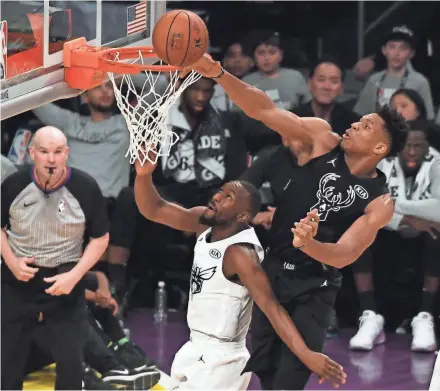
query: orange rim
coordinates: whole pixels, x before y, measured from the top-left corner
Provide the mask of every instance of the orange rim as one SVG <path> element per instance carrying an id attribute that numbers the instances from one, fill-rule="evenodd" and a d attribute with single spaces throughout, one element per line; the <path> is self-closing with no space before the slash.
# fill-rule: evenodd
<path id="1" fill-rule="evenodd" d="M 86 39 L 82 37 L 64 43 L 63 48 L 63 52 L 64 78 L 69 87 L 77 89 L 86 90 L 97 86 L 105 82 L 107 73 L 126 74 L 136 74 L 142 71 L 171 72 L 178 72 L 182 68 L 170 65 L 149 65 L 125 63 L 122 61 L 138 59 L 140 55 L 145 58 L 154 58 L 160 60 L 153 47 L 100 48 L 87 45 Z"/>
<path id="2" fill-rule="evenodd" d="M 135 47 L 104 49 L 103 50 L 100 55 L 101 63 L 101 69 L 107 72 L 122 73 L 133 73 L 128 71 L 138 72 L 148 70 L 160 72 L 167 71 L 178 71 L 183 68 L 170 65 L 151 65 L 133 64 L 121 63 L 121 61 L 139 58 L 139 53 L 141 53 L 143 58 L 155 58 L 159 59 L 152 46 L 146 47 Z M 115 59 L 118 54 L 118 60 Z"/>

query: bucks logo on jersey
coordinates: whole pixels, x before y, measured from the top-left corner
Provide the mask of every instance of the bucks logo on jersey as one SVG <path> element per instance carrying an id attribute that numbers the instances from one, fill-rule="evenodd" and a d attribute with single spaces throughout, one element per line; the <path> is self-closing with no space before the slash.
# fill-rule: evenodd
<path id="1" fill-rule="evenodd" d="M 196 294 L 201 292 L 204 280 L 205 281 L 211 279 L 214 275 L 217 267 L 215 266 L 210 268 L 204 269 L 202 269 L 195 264 L 194 263 L 192 268 L 191 275 L 191 291 L 192 295 Z"/>

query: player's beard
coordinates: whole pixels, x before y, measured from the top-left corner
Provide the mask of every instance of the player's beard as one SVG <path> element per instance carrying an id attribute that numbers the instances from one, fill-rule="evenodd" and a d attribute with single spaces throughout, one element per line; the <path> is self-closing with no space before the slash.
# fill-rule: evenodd
<path id="1" fill-rule="evenodd" d="M 222 225 L 221 222 L 220 222 L 217 220 L 215 215 L 208 217 L 204 215 L 206 214 L 202 214 L 199 218 L 199 223 L 210 227 Z"/>
<path id="2" fill-rule="evenodd" d="M 108 106 L 99 104 L 89 103 L 90 107 L 96 112 L 104 113 L 105 114 L 109 114 L 113 112 L 115 108 L 115 102 Z"/>

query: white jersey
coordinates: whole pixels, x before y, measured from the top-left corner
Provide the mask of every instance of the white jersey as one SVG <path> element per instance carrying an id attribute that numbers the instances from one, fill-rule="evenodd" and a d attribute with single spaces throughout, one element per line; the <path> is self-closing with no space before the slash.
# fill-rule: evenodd
<path id="1" fill-rule="evenodd" d="M 201 333 L 223 341 L 236 342 L 243 341 L 247 334 L 250 323 L 252 310 L 252 301 L 248 289 L 227 279 L 223 273 L 223 260 L 225 252 L 229 246 L 240 243 L 247 243 L 253 245 L 261 262 L 264 257 L 264 251 L 253 228 L 246 229 L 228 238 L 210 243 L 206 242 L 206 237 L 211 233 L 211 228 L 199 235 L 194 252 L 194 260 L 191 275 L 191 282 L 187 321 L 191 332 Z"/>

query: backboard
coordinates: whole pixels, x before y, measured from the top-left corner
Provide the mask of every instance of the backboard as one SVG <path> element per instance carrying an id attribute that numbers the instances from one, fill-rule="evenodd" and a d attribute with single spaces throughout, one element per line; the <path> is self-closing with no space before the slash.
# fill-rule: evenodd
<path id="1" fill-rule="evenodd" d="M 99 0 L 89 1 L 76 0 L 68 1 L 42 0 L 34 1 L 2 0 L 0 4 L 1 27 L 0 40 L 0 95 L 1 109 L 0 118 L 5 119 L 31 109 L 58 99 L 73 97 L 79 95 L 82 91 L 69 88 L 64 81 L 63 56 L 63 43 L 76 38 L 85 37 L 89 45 L 109 47 L 150 46 L 152 42 L 152 33 L 155 23 L 166 11 L 166 1 L 156 0 L 118 1 Z"/>

